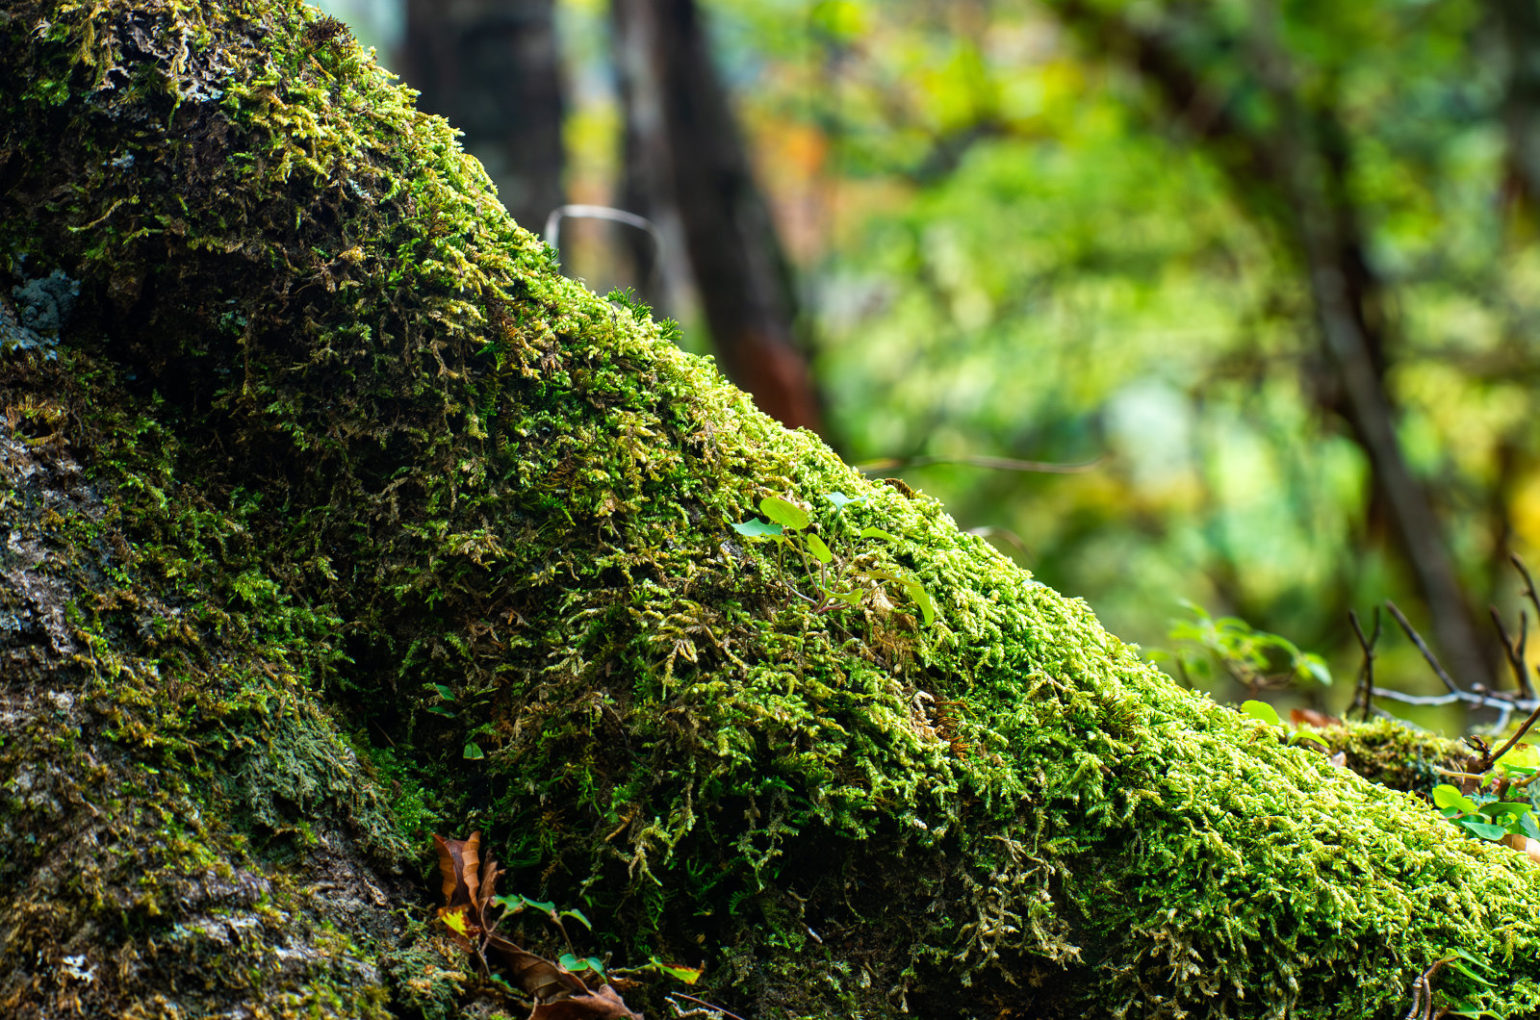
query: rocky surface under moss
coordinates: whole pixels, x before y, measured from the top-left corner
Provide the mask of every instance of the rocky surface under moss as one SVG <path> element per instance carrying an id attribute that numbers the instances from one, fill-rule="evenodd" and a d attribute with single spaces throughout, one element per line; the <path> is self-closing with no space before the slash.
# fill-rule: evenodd
<path id="1" fill-rule="evenodd" d="M 334 26 L 288 0 L 21 2 L 0 10 L 0 246 L 5 550 L 1 559 L 0 1013 L 21 1016 L 456 1016 L 503 1011 L 431 923 L 430 832 L 484 831 L 511 890 L 582 908 L 597 930 L 578 948 L 637 964 L 652 956 L 708 967 L 701 994 L 749 1017 L 1402 1016 L 1416 976 L 1456 948 L 1492 966 L 1489 989 L 1449 975 L 1438 986 L 1515 1018 L 1540 1008 L 1540 872 L 1521 855 L 1465 839 L 1411 796 L 1371 784 L 1176 686 L 1101 628 L 1086 607 L 1037 584 L 923 497 L 861 479 L 808 434 L 783 432 L 643 315 L 562 278 L 547 249 L 505 217 L 480 169 Z M 860 597 L 836 608 L 817 595 L 818 567 L 734 531 L 770 495 L 802 506 L 835 557 L 822 579 Z M 1414 778 L 1418 744 L 1377 729 L 1362 740 L 1365 767 Z M 662 981 L 626 995 L 664 1016 Z M 520 936 L 549 951 L 552 937 L 532 924 Z M 927 626 L 913 584 L 938 607 Z"/>

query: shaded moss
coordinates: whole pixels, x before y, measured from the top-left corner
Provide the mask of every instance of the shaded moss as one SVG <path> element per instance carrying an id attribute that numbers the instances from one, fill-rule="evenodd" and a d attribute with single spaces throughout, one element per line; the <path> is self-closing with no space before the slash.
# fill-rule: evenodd
<path id="1" fill-rule="evenodd" d="M 506 218 L 480 168 L 345 38 L 309 29 L 314 15 L 287 0 L 22 3 L 0 12 L 0 98 L 7 128 L 0 200 L 0 263 L 80 281 L 79 306 L 51 361 L 19 349 L 0 360 L 13 443 L 58 471 L 80 460 L 79 513 L 48 512 L 53 486 L 5 497 L 6 526 L 44 552 L 8 573 L 9 653 L 31 671 L 5 689 L 24 708 L 0 760 L 44 792 L 6 800 L 5 917 L 25 920 L 3 947 L 1 1002 L 45 1013 L 76 944 L 103 958 L 156 945 L 157 966 L 83 993 L 149 1014 L 183 975 L 216 974 L 185 1013 L 246 1001 L 274 1013 L 453 1015 L 468 992 L 430 933 L 405 930 L 394 910 L 427 908 L 389 885 L 390 866 L 422 864 L 403 840 L 427 821 L 486 830 L 514 889 L 582 906 L 600 927 L 589 948 L 708 964 L 706 994 L 754 1016 L 1373 1016 L 1403 1010 L 1410 981 L 1453 948 L 1490 962 L 1497 977 L 1479 1001 L 1510 1017 L 1539 1006 L 1540 885 L 1527 858 L 1464 838 L 1412 797 L 1372 785 L 1171 683 L 1101 629 L 1087 607 L 1038 585 L 922 497 L 867 483 L 807 433 L 785 433 L 645 319 L 562 278 L 548 249 Z M 732 531 L 767 494 L 805 505 L 862 601 L 828 613 L 806 603 L 807 571 Z M 91 881 L 53 880 L 50 861 L 86 833 L 117 848 Z M 915 577 L 940 607 L 930 627 L 883 573 Z M 50 724 L 34 691 L 48 687 L 91 706 Z M 836 513 L 831 491 L 862 498 Z"/>

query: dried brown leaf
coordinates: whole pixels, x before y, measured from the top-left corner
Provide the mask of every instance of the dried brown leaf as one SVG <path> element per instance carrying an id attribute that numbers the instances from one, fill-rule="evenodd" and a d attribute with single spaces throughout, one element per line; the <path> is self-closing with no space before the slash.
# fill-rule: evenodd
<path id="1" fill-rule="evenodd" d="M 503 936 L 488 934 L 485 955 L 511 983 L 539 1002 L 589 994 L 589 990 L 580 978 L 550 961 L 522 949 Z"/>
<path id="2" fill-rule="evenodd" d="M 556 1001 L 537 1004 L 530 1014 L 529 1020 L 642 1020 L 642 1015 L 631 1011 L 610 985 L 604 984 L 596 992 L 573 996 Z"/>
<path id="3" fill-rule="evenodd" d="M 443 894 L 446 900 L 446 906 L 453 908 L 462 905 L 479 906 L 478 897 L 480 860 L 479 855 L 481 832 L 476 830 L 466 840 L 446 840 L 437 834 L 433 836 L 438 852 Z"/>
<path id="4" fill-rule="evenodd" d="M 485 919 L 487 907 L 495 893 L 497 879 L 504 873 L 495 860 L 489 857 L 485 862 L 481 870 L 479 888 L 476 905 L 478 911 Z"/>
<path id="5" fill-rule="evenodd" d="M 490 857 L 483 866 L 480 857 L 480 831 L 463 840 L 448 840 L 434 834 L 446 906 L 438 912 L 458 942 L 494 968 L 512 984 L 536 1001 L 530 1020 L 641 1020 L 640 1014 L 632 1012 L 608 983 L 593 991 L 577 976 L 545 958 L 528 952 L 501 935 L 493 933 L 485 915 L 502 871 Z"/>

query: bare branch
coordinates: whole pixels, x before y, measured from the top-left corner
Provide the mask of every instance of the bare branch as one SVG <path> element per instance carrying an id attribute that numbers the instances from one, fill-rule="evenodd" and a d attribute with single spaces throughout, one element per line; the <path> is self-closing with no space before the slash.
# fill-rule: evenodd
<path id="1" fill-rule="evenodd" d="M 1380 609 L 1376 605 L 1373 618 L 1374 622 L 1372 635 L 1366 638 L 1357 615 L 1354 611 L 1349 611 L 1349 620 L 1364 656 L 1364 660 L 1360 672 L 1360 684 L 1355 691 L 1354 699 L 1349 708 L 1349 713 L 1359 705 L 1360 695 L 1362 699 L 1361 720 L 1367 722 L 1370 716 L 1373 699 L 1375 695 L 1374 684 L 1374 670 L 1375 648 L 1381 632 L 1381 618 Z"/>
<path id="2" fill-rule="evenodd" d="M 1456 684 L 1431 650 L 1395 604 L 1388 600 L 1384 603 L 1403 630 L 1421 653 L 1426 661 L 1450 692 L 1462 696 L 1466 694 Z"/>
<path id="3" fill-rule="evenodd" d="M 1517 640 L 1511 639 L 1496 607 L 1492 605 L 1489 609 L 1491 618 L 1499 634 L 1505 655 L 1514 674 L 1516 687 L 1523 696 L 1534 697 L 1534 690 L 1530 680 L 1525 650 L 1527 642 L 1528 617 L 1525 612 L 1520 612 L 1520 628 Z"/>
<path id="4" fill-rule="evenodd" d="M 1481 772 L 1486 771 L 1509 750 L 1522 739 L 1527 732 L 1540 718 L 1540 707 L 1537 707 L 1526 719 L 1513 736 L 1508 739 L 1495 753 L 1489 751 L 1484 754 L 1481 760 L 1481 767 L 1476 771 Z"/>

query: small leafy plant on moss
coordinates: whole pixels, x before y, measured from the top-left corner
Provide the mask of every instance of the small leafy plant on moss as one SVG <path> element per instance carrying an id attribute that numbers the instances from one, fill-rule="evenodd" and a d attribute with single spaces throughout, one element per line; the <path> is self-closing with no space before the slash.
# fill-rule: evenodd
<path id="1" fill-rule="evenodd" d="M 772 496 L 761 499 L 759 508 L 765 519 L 756 518 L 734 524 L 733 530 L 747 538 L 775 542 L 777 565 L 784 574 L 788 548 L 800 563 L 816 594 L 809 594 L 790 584 L 793 595 L 811 605 L 813 612 L 820 614 L 859 607 L 876 586 L 894 585 L 918 609 L 925 626 L 934 623 L 937 604 L 916 577 L 902 570 L 871 569 L 855 564 L 855 551 L 843 547 L 839 556 L 818 532 L 829 532 L 805 510 L 787 500 Z M 853 498 L 837 491 L 824 494 L 838 518 L 848 506 L 862 502 L 864 498 Z M 880 528 L 868 526 L 858 529 L 858 538 L 892 542 L 897 537 Z"/>
<path id="2" fill-rule="evenodd" d="M 588 918 L 576 909 L 558 909 L 554 902 L 539 901 L 520 894 L 496 895 L 496 882 L 504 873 L 495 860 L 481 855 L 481 832 L 474 832 L 465 840 L 453 840 L 434 835 L 445 903 L 437 915 L 456 942 L 472 955 L 489 981 L 509 993 L 521 994 L 535 1001 L 528 1020 L 641 1020 L 625 1004 L 618 993 L 636 976 L 650 971 L 692 984 L 703 974 L 701 969 L 661 962 L 654 956 L 642 967 L 610 971 L 598 956 L 578 957 L 563 921 L 568 917 L 593 930 Z M 502 920 L 531 909 L 556 926 L 569 948 L 556 962 L 527 951 L 497 931 Z M 503 909 L 494 914 L 493 905 Z"/>
<path id="3" fill-rule="evenodd" d="M 1311 730 L 1303 727 L 1295 728 L 1285 723 L 1274 708 L 1268 703 L 1257 700 L 1247 700 L 1241 704 L 1240 711 L 1244 714 L 1280 731 L 1288 744 L 1297 745 L 1308 742 L 1318 745 L 1320 749 L 1329 750 L 1329 744 L 1321 737 Z"/>
<path id="4" fill-rule="evenodd" d="M 1523 849 L 1522 839 L 1540 840 L 1540 789 L 1535 782 L 1540 773 L 1540 750 L 1523 743 L 1514 746 L 1495 762 L 1496 779 L 1484 789 L 1466 793 L 1453 784 L 1441 784 L 1432 789 L 1432 800 L 1445 818 L 1470 835 L 1486 841 L 1505 842 Z"/>
<path id="5" fill-rule="evenodd" d="M 457 719 L 461 717 L 461 709 L 459 697 L 453 689 L 441 683 L 432 683 L 427 685 L 440 700 L 425 706 L 426 711 L 449 719 Z M 485 758 L 485 753 L 481 747 L 473 738 L 479 733 L 491 733 L 491 724 L 484 723 L 468 733 L 462 754 L 463 758 L 469 760 L 481 760 Z M 490 703 L 489 692 L 479 692 L 470 708 L 469 717 L 485 716 L 484 708 Z"/>

